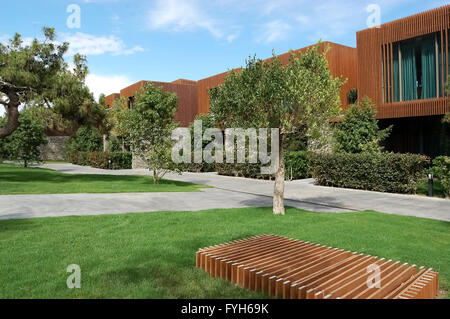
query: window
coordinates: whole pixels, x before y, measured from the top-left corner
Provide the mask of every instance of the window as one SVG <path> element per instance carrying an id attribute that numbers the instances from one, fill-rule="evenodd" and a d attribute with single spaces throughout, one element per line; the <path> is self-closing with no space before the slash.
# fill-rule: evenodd
<path id="1" fill-rule="evenodd" d="M 387 102 L 393 101 L 394 102 L 427 99 L 442 97 L 444 93 L 442 89 L 445 80 L 442 74 L 442 69 L 446 75 L 448 71 L 442 67 L 442 62 L 447 63 L 446 56 L 442 57 L 442 46 L 441 41 L 446 46 L 449 39 L 441 39 L 441 32 L 431 34 L 383 46 L 383 99 Z M 447 50 L 444 46 L 444 55 L 446 55 Z"/>

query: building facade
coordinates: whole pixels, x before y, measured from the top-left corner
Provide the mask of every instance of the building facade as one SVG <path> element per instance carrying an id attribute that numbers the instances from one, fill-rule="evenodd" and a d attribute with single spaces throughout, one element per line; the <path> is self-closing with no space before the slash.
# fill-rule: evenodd
<path id="1" fill-rule="evenodd" d="M 393 125 L 392 133 L 385 143 L 386 149 L 392 151 L 424 154 L 429 156 L 450 155 L 450 126 L 442 123 L 443 114 L 450 111 L 449 97 L 445 89 L 449 72 L 450 4 L 442 7 L 384 24 L 379 27 L 359 31 L 356 35 L 357 49 L 330 42 L 323 42 L 320 51 L 329 46 L 327 58 L 332 75 L 346 80 L 340 94 L 342 108 L 346 109 L 348 102 L 348 92 L 357 87 L 359 98 L 367 96 L 373 101 L 377 109 L 377 117 L 382 128 Z M 183 126 L 188 126 L 194 119 L 197 114 L 205 114 L 209 112 L 209 91 L 223 84 L 229 71 L 196 81 L 179 79 L 169 83 L 152 81 L 152 83 L 178 95 L 179 103 L 176 118 Z M 118 97 L 125 97 L 131 107 L 135 93 L 148 81 L 140 81 L 116 93 L 109 95 L 106 99 L 108 106 Z M 289 61 L 289 52 L 277 56 L 285 66 Z M 302 52 L 311 47 L 307 47 L 295 51 Z"/>
<path id="2" fill-rule="evenodd" d="M 393 125 L 393 130 L 385 145 L 388 150 L 403 152 L 419 153 L 433 156 L 450 153 L 450 144 L 448 128 L 441 121 L 444 114 L 450 111 L 449 104 L 449 98 L 445 90 L 445 86 L 449 72 L 449 49 L 450 5 L 421 13 L 381 25 L 379 28 L 372 28 L 357 32 L 358 76 L 358 97 L 369 96 L 377 107 L 377 116 L 380 120 L 380 126 L 385 127 Z"/>

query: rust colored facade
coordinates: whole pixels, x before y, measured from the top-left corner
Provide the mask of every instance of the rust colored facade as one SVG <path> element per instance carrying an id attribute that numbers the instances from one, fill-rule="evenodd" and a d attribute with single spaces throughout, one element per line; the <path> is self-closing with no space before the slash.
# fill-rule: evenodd
<path id="1" fill-rule="evenodd" d="M 146 83 L 151 82 L 154 86 L 159 87 L 168 92 L 176 93 L 178 97 L 178 110 L 174 118 L 184 127 L 187 127 L 194 119 L 197 112 L 197 87 L 195 81 L 181 79 L 170 83 L 166 82 L 148 81 L 140 81 L 129 86 L 121 90 L 120 94 L 116 93 L 107 96 L 106 101 L 107 105 L 111 107 L 113 100 L 121 97 L 127 99 L 128 107 L 131 107 L 133 102 L 134 96 Z"/>
<path id="2" fill-rule="evenodd" d="M 358 75 L 358 97 L 369 96 L 377 106 L 377 117 L 381 119 L 414 117 L 440 115 L 450 111 L 449 100 L 442 85 L 446 80 L 449 73 L 449 61 L 448 57 L 450 20 L 450 5 L 442 7 L 384 24 L 377 28 L 366 29 L 357 33 Z M 401 96 L 397 91 L 403 90 L 395 85 L 395 68 L 399 68 L 395 62 L 405 41 L 417 38 L 419 42 L 421 36 L 435 37 L 436 55 L 438 59 L 436 66 L 436 73 L 440 83 L 437 88 L 438 92 L 434 98 L 429 98 L 402 100 Z"/>
<path id="3" fill-rule="evenodd" d="M 114 101 L 115 100 L 120 98 L 120 93 L 113 93 L 111 94 L 107 96 L 106 95 L 105 101 L 106 105 L 110 107 L 111 107 Z"/>
<path id="4" fill-rule="evenodd" d="M 321 50 L 327 46 L 331 47 L 327 54 L 327 59 L 331 73 L 336 77 L 342 76 L 342 78 L 347 80 L 343 87 L 341 89 L 341 102 L 344 109 L 348 106 L 347 98 L 348 92 L 352 89 L 357 87 L 357 50 L 354 48 L 330 42 L 323 42 Z M 208 113 L 210 105 L 209 102 L 209 90 L 219 86 L 223 83 L 228 73 L 227 71 L 198 81 L 198 113 L 201 114 Z M 289 63 L 290 53 L 285 53 L 278 56 L 281 62 L 285 65 Z M 294 51 L 297 52 L 305 52 L 310 46 Z M 234 70 L 239 72 L 239 68 Z"/>

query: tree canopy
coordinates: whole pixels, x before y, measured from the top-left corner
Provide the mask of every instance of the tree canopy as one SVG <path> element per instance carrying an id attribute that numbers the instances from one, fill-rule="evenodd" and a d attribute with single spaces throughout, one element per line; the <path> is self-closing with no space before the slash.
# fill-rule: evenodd
<path id="1" fill-rule="evenodd" d="M 171 150 L 174 143 L 171 139 L 172 132 L 178 125 L 174 118 L 177 108 L 178 99 L 175 93 L 166 92 L 161 88 L 148 83 L 136 94 L 134 106 L 129 112 L 126 130 L 129 135 L 129 140 L 133 153 L 146 163 L 148 167 L 153 173 L 153 180 L 156 185 L 168 170 L 178 170 L 177 165 L 172 162 L 171 154 Z"/>
<path id="2" fill-rule="evenodd" d="M 284 163 L 284 150 L 291 135 L 306 137 L 309 141 L 320 140 L 329 120 L 338 114 L 340 103 L 340 88 L 343 82 L 340 78 L 334 78 L 329 70 L 326 56 L 328 49 L 322 50 L 322 44 L 320 41 L 317 45 L 303 53 L 296 53 L 290 50 L 290 61 L 285 67 L 273 52 L 272 60 L 264 61 L 254 57 L 248 59 L 244 68 L 239 71 L 230 71 L 223 85 L 211 91 L 211 112 L 217 122 L 222 123 L 224 127 L 259 128 L 279 128 L 280 143 L 279 154 L 280 165 L 275 176 L 274 203 L 274 214 L 284 214 L 284 207 L 283 202 L 285 170 Z"/>
<path id="3" fill-rule="evenodd" d="M 73 66 L 70 70 L 68 63 L 64 61 L 64 56 L 68 49 L 69 43 L 57 43 L 54 28 L 43 28 L 43 40 L 34 39 L 30 44 L 25 43 L 18 32 L 7 44 L 0 44 L 0 103 L 5 107 L 7 120 L 5 124 L 0 127 L 0 139 L 13 133 L 19 125 L 19 105 L 42 105 L 52 109 L 66 119 L 75 121 L 81 124 L 91 121 L 98 122 L 101 117 L 92 110 L 98 110 L 98 106 L 85 83 L 85 79 L 88 72 L 86 57 L 76 54 L 73 58 Z"/>

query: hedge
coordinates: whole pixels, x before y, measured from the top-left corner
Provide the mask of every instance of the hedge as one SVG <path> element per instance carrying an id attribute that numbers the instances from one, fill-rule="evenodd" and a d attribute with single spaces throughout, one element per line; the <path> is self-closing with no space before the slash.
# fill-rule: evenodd
<path id="1" fill-rule="evenodd" d="M 261 175 L 260 170 L 262 165 L 260 163 L 254 164 L 249 163 L 241 164 L 231 164 L 224 163 L 220 164 L 216 164 L 215 167 L 217 171 L 220 175 L 264 179 L 273 179 L 274 175 Z M 303 151 L 293 151 L 285 153 L 286 179 L 301 179 L 309 177 L 309 168 L 307 158 L 307 153 Z"/>
<path id="2" fill-rule="evenodd" d="M 386 192 L 399 193 L 416 193 L 417 182 L 425 175 L 425 170 L 429 165 L 430 161 L 428 157 L 421 155 L 392 153 L 384 152 L 376 154 L 361 153 L 357 154 L 347 153 L 332 154 L 334 153 L 313 153 L 309 157 L 312 175 L 319 185 Z"/>
<path id="3" fill-rule="evenodd" d="M 132 169 L 132 154 L 129 152 L 101 152 L 103 151 L 85 152 L 73 151 L 68 153 L 68 160 L 73 164 L 85 166 L 90 166 L 95 168 L 108 169 Z"/>

